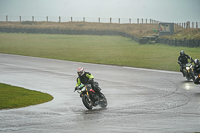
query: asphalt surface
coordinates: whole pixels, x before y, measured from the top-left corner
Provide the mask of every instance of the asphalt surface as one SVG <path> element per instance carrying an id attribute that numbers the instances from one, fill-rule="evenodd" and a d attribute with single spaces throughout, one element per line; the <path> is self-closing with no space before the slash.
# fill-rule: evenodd
<path id="1" fill-rule="evenodd" d="M 188 81 L 178 72 L 174 72 L 125 67 L 105 65 L 81 63 L 75 62 L 39 58 L 22 56 L 4 54 L 0 54 L 0 82 L 26 88 L 31 90 L 35 90 L 47 93 L 55 97 L 52 101 L 42 104 L 22 108 L 6 110 L 0 110 L 0 132 L 35 133 L 37 132 L 42 133 L 68 132 L 75 133 L 79 132 L 84 133 L 88 132 L 93 133 L 99 133 L 104 132 L 109 133 L 142 132 L 150 132 L 154 133 L 167 132 L 200 132 L 200 86 L 194 85 L 192 81 Z M 76 71 L 81 65 L 87 71 L 91 72 L 95 77 L 95 81 L 99 82 L 100 86 L 108 101 L 108 105 L 106 109 L 101 109 L 100 107 L 96 107 L 91 110 L 87 110 L 82 103 L 78 93 L 74 92 L 73 93 L 76 82 L 77 75 Z"/>

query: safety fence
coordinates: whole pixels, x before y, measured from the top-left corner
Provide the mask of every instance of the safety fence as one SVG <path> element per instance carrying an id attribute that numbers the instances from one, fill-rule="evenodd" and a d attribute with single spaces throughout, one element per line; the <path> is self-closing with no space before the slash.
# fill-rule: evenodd
<path id="1" fill-rule="evenodd" d="M 171 46 L 175 46 L 192 47 L 200 47 L 200 40 L 196 40 L 192 39 L 188 40 L 177 40 L 175 39 L 171 40 L 163 38 L 159 38 L 158 36 L 154 36 L 149 38 L 144 37 L 142 38 L 129 34 L 125 32 L 116 31 L 108 30 L 65 30 L 57 28 L 52 29 L 46 28 L 41 29 L 27 28 L 6 28 L 0 27 L 0 32 L 13 33 L 23 33 L 38 34 L 36 33 L 45 34 L 59 34 L 76 35 L 110 35 L 121 36 L 125 37 L 130 38 L 135 41 L 141 44 L 148 44 L 152 42 L 153 42 L 170 45 Z"/>
<path id="2" fill-rule="evenodd" d="M 188 21 L 188 22 L 179 23 L 175 23 L 174 28 L 175 30 L 184 29 L 188 29 L 193 28 L 191 29 L 197 28 L 195 29 L 200 28 L 200 26 L 199 28 L 200 22 L 192 22 Z"/>
<path id="3" fill-rule="evenodd" d="M 7 16 L 0 15 L 0 21 L 7 21 L 5 22 L 11 21 L 15 22 L 30 21 L 37 22 L 41 21 L 52 22 L 89 22 L 106 23 L 117 23 L 121 24 L 128 23 L 138 23 L 136 24 L 142 23 L 140 24 L 147 23 L 145 24 L 149 23 L 152 24 L 159 23 L 159 21 L 151 19 L 135 18 L 111 18 L 113 17 L 107 18 L 102 18 L 82 17 L 75 17 L 57 16 L 58 17 L 54 16 L 11 16 L 5 15 Z"/>
<path id="4" fill-rule="evenodd" d="M 153 19 L 141 18 L 111 18 L 113 17 L 108 18 L 104 18 L 84 17 L 76 17 L 58 16 L 11 16 L 5 15 L 7 16 L 1 15 L 0 16 L 0 21 L 13 21 L 17 22 L 28 21 L 34 21 L 39 22 L 37 21 L 55 22 L 89 22 L 106 23 L 117 23 L 121 24 L 126 23 L 134 23 L 141 24 L 146 23 L 153 24 L 162 22 L 164 21 L 158 21 Z M 188 28 L 186 27 L 193 28 L 199 28 L 200 22 L 191 22 L 187 21 L 189 22 L 176 23 L 174 24 L 178 27 L 176 28 Z"/>

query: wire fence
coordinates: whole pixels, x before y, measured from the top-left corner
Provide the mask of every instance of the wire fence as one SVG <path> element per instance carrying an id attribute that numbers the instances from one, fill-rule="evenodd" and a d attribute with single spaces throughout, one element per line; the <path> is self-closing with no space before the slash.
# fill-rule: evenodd
<path id="1" fill-rule="evenodd" d="M 110 23 L 127 24 L 133 24 L 131 23 L 138 24 L 157 24 L 163 21 L 158 21 L 153 19 L 135 18 L 105 18 L 83 17 L 76 17 L 58 16 L 16 16 L 0 15 L 0 21 L 9 21 L 14 22 L 31 21 L 35 21 L 37 22 L 41 21 L 52 22 L 88 22 L 105 23 Z M 200 22 L 191 22 L 187 21 L 189 22 L 174 23 L 175 25 L 175 30 L 181 29 L 194 28 L 200 28 Z"/>
<path id="2" fill-rule="evenodd" d="M 97 17 L 99 18 L 87 17 L 75 17 L 57 16 L 11 16 L 5 15 L 7 16 L 0 15 L 0 21 L 12 21 L 16 22 L 20 21 L 35 21 L 58 22 L 89 22 L 106 23 L 118 23 L 122 24 L 133 23 L 158 23 L 160 22 L 152 19 L 146 19 L 140 18 L 142 19 L 136 18 L 104 18 Z"/>

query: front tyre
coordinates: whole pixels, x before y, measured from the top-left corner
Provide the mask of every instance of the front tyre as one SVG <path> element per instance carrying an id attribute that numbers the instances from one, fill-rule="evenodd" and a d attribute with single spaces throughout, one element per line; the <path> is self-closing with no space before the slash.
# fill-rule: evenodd
<path id="1" fill-rule="evenodd" d="M 90 100 L 87 95 L 83 95 L 82 100 L 82 101 L 84 105 L 87 109 L 92 109 L 92 104 Z"/>
<path id="2" fill-rule="evenodd" d="M 107 100 L 104 94 L 100 93 L 102 94 L 100 94 L 103 98 L 102 97 L 99 101 L 99 106 L 102 108 L 106 108 L 107 106 Z"/>
<path id="3" fill-rule="evenodd" d="M 190 81 L 191 80 L 190 73 L 186 72 L 185 75 L 187 80 Z"/>
<path id="4" fill-rule="evenodd" d="M 191 71 L 190 74 L 191 75 L 193 82 L 195 80 L 195 76 L 193 71 Z"/>

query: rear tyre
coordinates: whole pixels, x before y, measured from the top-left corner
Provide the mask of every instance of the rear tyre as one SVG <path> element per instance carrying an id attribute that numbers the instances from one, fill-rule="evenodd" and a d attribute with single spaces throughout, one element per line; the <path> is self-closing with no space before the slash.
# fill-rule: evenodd
<path id="1" fill-rule="evenodd" d="M 87 109 L 92 109 L 93 105 L 92 107 L 92 104 L 87 95 L 85 95 L 82 97 L 82 101 L 84 105 Z"/>
<path id="2" fill-rule="evenodd" d="M 106 108 L 107 106 L 107 100 L 104 94 L 101 93 L 100 95 L 104 98 L 101 98 L 99 102 L 99 106 L 102 108 Z"/>

